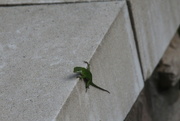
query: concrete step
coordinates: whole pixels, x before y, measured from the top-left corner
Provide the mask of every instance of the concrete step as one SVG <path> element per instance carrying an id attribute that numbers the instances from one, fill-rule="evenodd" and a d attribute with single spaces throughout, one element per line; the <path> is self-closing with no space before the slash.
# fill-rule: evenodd
<path id="1" fill-rule="evenodd" d="M 143 70 L 144 80 L 148 79 L 151 75 L 153 71 L 162 57 L 171 40 L 176 32 L 177 29 L 180 24 L 180 15 L 179 13 L 180 9 L 179 4 L 180 6 L 180 0 L 163 0 L 165 1 L 159 0 L 130 0 L 131 9 L 134 20 L 134 24 L 137 38 L 137 44 L 139 47 L 139 51 Z"/>
<path id="2" fill-rule="evenodd" d="M 102 2 L 70 4 L 51 5 L 4 7 L 0 7 L 0 35 L 0 97 L 0 121 L 67 121 L 71 120 L 76 121 L 93 121 L 100 120 L 105 121 L 111 120 L 116 121 L 123 120 L 126 116 L 137 97 L 143 86 L 143 82 L 138 59 L 126 4 L 123 0 L 118 2 Z M 99 90 L 92 87 L 85 93 L 84 83 L 73 77 L 73 68 L 76 66 L 85 66 L 83 60 L 90 61 L 93 78 L 94 83 L 104 88 L 109 90 L 111 94 Z"/>

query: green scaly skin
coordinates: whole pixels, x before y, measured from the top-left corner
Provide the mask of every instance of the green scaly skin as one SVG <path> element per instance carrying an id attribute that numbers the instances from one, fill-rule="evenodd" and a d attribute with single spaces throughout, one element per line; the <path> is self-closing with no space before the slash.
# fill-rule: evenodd
<path id="1" fill-rule="evenodd" d="M 86 92 L 87 90 L 88 89 L 90 85 L 103 91 L 110 93 L 109 91 L 102 88 L 96 85 L 92 82 L 92 73 L 90 71 L 90 64 L 87 62 L 85 61 L 83 62 L 87 64 L 87 68 L 81 67 L 75 67 L 74 69 L 74 73 L 77 73 L 79 75 L 77 76 L 80 80 L 84 80 L 86 87 Z"/>

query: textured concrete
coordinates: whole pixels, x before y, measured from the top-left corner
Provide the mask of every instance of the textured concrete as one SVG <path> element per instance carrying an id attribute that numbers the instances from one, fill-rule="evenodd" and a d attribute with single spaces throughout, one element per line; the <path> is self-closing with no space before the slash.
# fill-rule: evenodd
<path id="1" fill-rule="evenodd" d="M 134 18 L 134 22 L 136 30 L 137 37 L 140 54 L 143 70 L 145 80 L 151 75 L 154 69 L 162 56 L 175 33 L 180 23 L 180 15 L 179 13 L 180 9 L 179 4 L 180 6 L 180 0 L 130 0 L 131 5 L 132 7 L 132 11 Z"/>
<path id="2" fill-rule="evenodd" d="M 75 92 L 74 88 L 78 81 L 72 75 L 73 67 L 78 65 L 83 66 L 82 60 L 90 60 L 102 40 L 124 4 L 124 2 L 105 2 L 101 3 L 90 3 L 59 5 L 12 7 L 1 7 L 0 10 L 0 54 L 0 121 L 51 121 L 55 119 L 60 110 L 66 110 L 62 107 L 67 100 L 71 92 Z M 114 40 L 117 40 L 116 36 L 118 37 L 119 45 L 124 49 L 116 51 L 119 55 L 115 58 L 119 67 L 114 78 L 109 78 L 113 75 L 108 75 L 107 71 L 95 74 L 98 70 L 102 71 L 102 68 L 98 67 L 99 64 L 93 64 L 93 72 L 95 76 L 95 80 L 105 88 L 109 89 L 112 93 L 110 95 L 92 88 L 85 94 L 84 84 L 81 81 L 76 87 L 76 91 L 80 90 L 76 96 L 80 99 L 86 99 L 84 103 L 89 104 L 90 99 L 95 101 L 88 106 L 99 104 L 103 105 L 104 109 L 110 108 L 115 109 L 112 114 L 107 110 L 110 116 L 115 118 L 120 117 L 120 118 L 124 117 L 138 94 L 140 89 L 142 88 L 142 80 L 136 77 L 140 76 L 138 68 L 134 68 L 135 62 L 131 50 L 134 46 L 131 49 L 129 43 L 134 39 L 128 34 L 131 33 L 127 11 L 124 12 L 119 17 L 122 21 L 118 31 L 119 35 L 115 34 Z M 104 70 L 108 70 L 112 71 L 118 68 L 105 68 L 108 67 L 115 67 L 115 62 L 113 65 L 105 63 L 107 61 L 102 61 L 102 63 L 109 66 L 102 66 Z M 76 107 L 83 108 L 78 105 L 72 105 L 79 100 L 71 100 L 72 109 L 75 106 L 76 114 L 83 115 L 79 112 Z M 98 115 L 97 112 L 107 114 L 100 111 L 98 107 L 90 107 L 92 113 Z M 66 114 L 71 116 L 73 110 L 69 110 Z M 126 111 L 124 112 L 118 112 L 114 115 L 114 111 Z M 121 41 L 124 42 L 124 46 L 121 45 Z M 89 115 L 86 119 L 94 116 Z M 95 65 L 97 65 L 97 69 L 95 72 Z M 111 54 L 114 55 L 114 49 Z M 110 77 L 106 79 L 101 77 L 106 77 Z M 107 59 L 109 56 L 104 55 Z M 127 71 L 123 71 L 125 67 Z M 101 63 L 101 60 L 100 61 L 95 63 Z"/>
<path id="3" fill-rule="evenodd" d="M 107 1 L 105 2 L 110 1 L 126 1 L 124 0 L 1 0 L 0 3 L 0 5 L 10 5 L 25 4 L 38 4 L 53 3 L 67 3 L 82 2 L 101 2 L 99 1 L 103 2 Z"/>
<path id="4" fill-rule="evenodd" d="M 56 121 L 117 121 L 123 121 L 129 111 L 137 98 L 143 86 L 143 82 L 138 60 L 135 45 L 133 36 L 131 28 L 126 4 L 125 4 L 121 9 L 119 14 L 106 35 L 99 46 L 91 60 L 91 67 L 93 75 L 93 79 L 95 83 L 109 90 L 112 93 L 110 94 L 91 87 L 86 94 L 85 92 L 84 83 L 80 82 L 78 84 L 74 89 L 65 104 L 62 108 L 59 114 L 56 119 Z"/>

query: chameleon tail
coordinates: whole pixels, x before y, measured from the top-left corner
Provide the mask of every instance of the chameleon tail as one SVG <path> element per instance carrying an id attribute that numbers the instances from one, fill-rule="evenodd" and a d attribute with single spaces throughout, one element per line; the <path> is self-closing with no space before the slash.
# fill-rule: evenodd
<path id="1" fill-rule="evenodd" d="M 101 90 L 109 93 L 110 95 L 110 92 L 109 91 L 102 88 L 96 85 L 92 82 L 91 82 L 90 86 L 91 85 Z"/>

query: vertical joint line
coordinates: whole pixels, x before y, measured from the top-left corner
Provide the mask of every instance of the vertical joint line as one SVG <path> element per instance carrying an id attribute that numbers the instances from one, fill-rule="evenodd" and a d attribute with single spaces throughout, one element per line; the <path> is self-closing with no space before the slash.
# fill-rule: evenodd
<path id="1" fill-rule="evenodd" d="M 134 17 L 132 12 L 132 8 L 131 1 L 129 0 L 125 1 L 127 2 L 127 6 L 129 14 L 131 25 L 134 37 L 135 43 L 136 48 L 139 61 L 142 75 L 142 76 L 144 80 L 144 75 L 143 71 L 142 62 L 141 60 L 139 47 L 138 42 L 136 30 L 134 19 Z"/>

